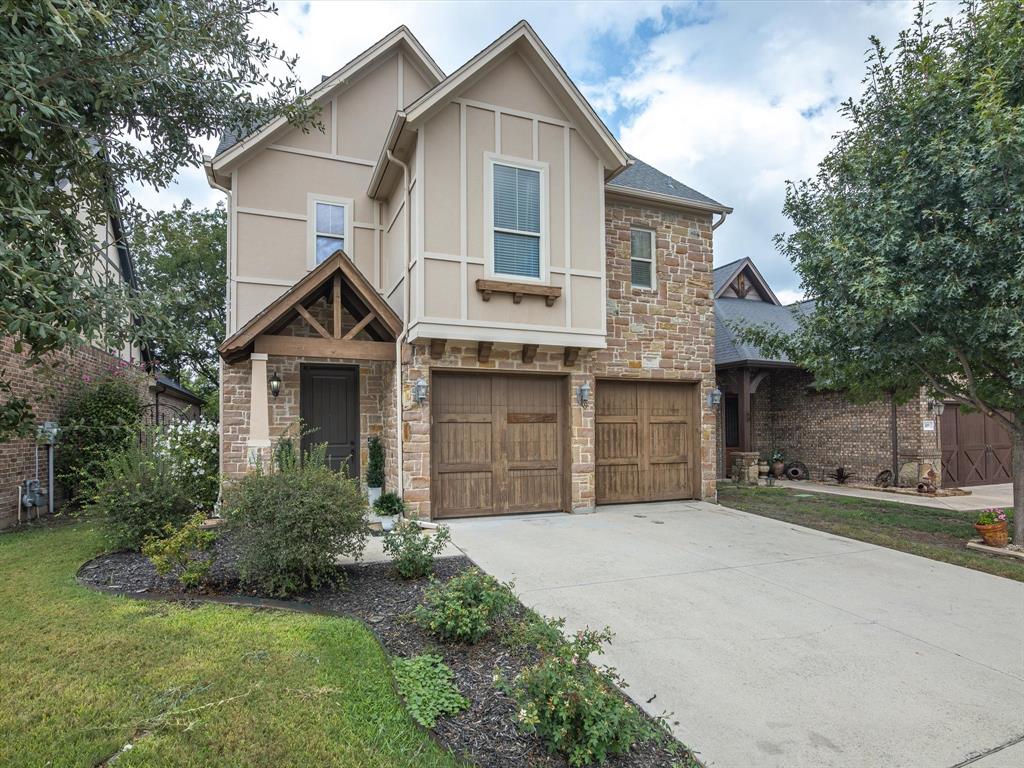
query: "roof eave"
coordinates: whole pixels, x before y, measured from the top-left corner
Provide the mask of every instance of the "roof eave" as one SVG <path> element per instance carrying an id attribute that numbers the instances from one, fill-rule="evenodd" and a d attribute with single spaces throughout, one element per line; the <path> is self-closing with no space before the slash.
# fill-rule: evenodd
<path id="1" fill-rule="evenodd" d="M 393 152 L 407 121 L 406 113 L 402 110 L 398 110 L 394 116 L 383 146 L 373 169 L 367 191 L 367 196 L 371 199 L 377 199 L 379 192 L 390 162 L 389 153 Z"/>
<path id="2" fill-rule="evenodd" d="M 712 204 L 700 201 L 686 199 L 614 184 L 606 183 L 605 190 L 607 194 L 612 194 L 659 203 L 668 206 L 706 212 L 725 214 L 733 213 L 734 208 L 716 203 Z"/>

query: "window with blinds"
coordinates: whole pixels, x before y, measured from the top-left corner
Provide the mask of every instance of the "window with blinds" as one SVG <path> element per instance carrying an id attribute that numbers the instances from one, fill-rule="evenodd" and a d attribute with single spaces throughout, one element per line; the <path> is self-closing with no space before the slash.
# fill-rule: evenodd
<path id="1" fill-rule="evenodd" d="M 632 229 L 631 234 L 631 283 L 633 287 L 650 289 L 654 287 L 655 270 L 654 265 L 654 232 L 649 230 Z"/>
<path id="2" fill-rule="evenodd" d="M 541 171 L 493 162 L 493 273 L 525 278 L 539 279 L 541 275 L 541 181 Z"/>

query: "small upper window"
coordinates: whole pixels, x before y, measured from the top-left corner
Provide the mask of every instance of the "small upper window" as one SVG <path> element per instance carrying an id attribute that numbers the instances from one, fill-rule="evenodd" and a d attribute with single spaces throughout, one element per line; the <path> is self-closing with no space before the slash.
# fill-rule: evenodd
<path id="1" fill-rule="evenodd" d="M 342 204 L 315 201 L 315 264 L 319 264 L 339 250 L 345 250 L 346 242 L 347 206 Z"/>
<path id="2" fill-rule="evenodd" d="M 633 287 L 650 289 L 654 287 L 655 268 L 654 270 L 655 233 L 649 230 L 633 229 L 631 233 L 631 283 Z"/>
<path id="3" fill-rule="evenodd" d="M 533 169 L 493 163 L 493 273 L 537 280 L 541 278 L 542 231 L 541 194 L 541 171 Z"/>

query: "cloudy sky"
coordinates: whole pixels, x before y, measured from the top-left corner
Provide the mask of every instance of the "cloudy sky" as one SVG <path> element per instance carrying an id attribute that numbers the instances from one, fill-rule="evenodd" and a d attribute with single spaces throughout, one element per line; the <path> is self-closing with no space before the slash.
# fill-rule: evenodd
<path id="1" fill-rule="evenodd" d="M 312 86 L 400 24 L 406 24 L 449 74 L 520 19 L 527 18 L 629 152 L 736 210 L 715 234 L 715 264 L 747 256 L 754 259 L 785 302 L 799 297 L 799 286 L 788 260 L 776 253 L 771 238 L 788 227 L 781 213 L 785 180 L 811 176 L 843 122 L 837 113 L 839 102 L 860 91 L 869 34 L 891 44 L 913 16 L 912 2 L 779 2 L 565 2 L 279 2 L 279 16 L 261 21 L 255 31 L 299 57 L 298 73 L 304 85 Z M 189 170 L 169 190 L 140 190 L 139 201 L 150 207 L 168 207 L 188 197 L 198 204 L 212 205 L 221 195 L 207 186 L 201 170 Z M 203 144 L 210 153 L 216 141 Z"/>

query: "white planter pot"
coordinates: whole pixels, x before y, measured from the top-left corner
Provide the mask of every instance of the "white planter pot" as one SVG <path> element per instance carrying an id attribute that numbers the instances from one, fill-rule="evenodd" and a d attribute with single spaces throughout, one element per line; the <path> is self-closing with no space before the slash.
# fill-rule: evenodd
<path id="1" fill-rule="evenodd" d="M 368 487 L 367 490 L 368 499 L 370 507 L 373 508 L 376 502 L 382 494 L 382 487 Z"/>
<path id="2" fill-rule="evenodd" d="M 393 515 L 383 516 L 377 516 L 382 526 L 382 530 L 386 532 L 393 530 L 396 524 L 397 516 Z"/>

